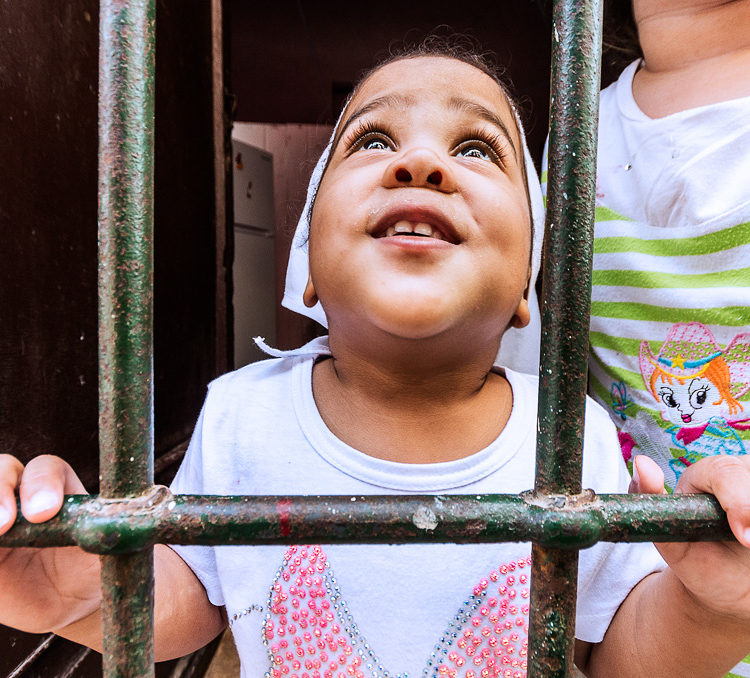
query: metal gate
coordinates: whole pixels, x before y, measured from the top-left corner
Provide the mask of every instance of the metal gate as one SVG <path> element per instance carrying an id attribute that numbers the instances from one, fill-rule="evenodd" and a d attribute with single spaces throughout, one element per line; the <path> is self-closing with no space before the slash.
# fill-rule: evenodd
<path id="1" fill-rule="evenodd" d="M 557 0 L 554 5 L 549 186 L 544 270 L 536 480 L 534 490 L 522 495 L 447 496 L 438 510 L 431 496 L 338 497 L 216 496 L 175 496 L 153 482 L 152 301 L 153 143 L 155 0 L 102 0 L 100 11 L 99 120 L 99 356 L 100 496 L 67 496 L 57 518 L 34 526 L 20 517 L 11 532 L 0 538 L 0 546 L 79 546 L 102 557 L 104 673 L 107 678 L 153 676 L 153 543 L 231 544 L 465 542 L 533 541 L 533 556 L 528 668 L 530 678 L 564 678 L 572 669 L 578 551 L 601 541 L 672 541 L 732 539 L 731 532 L 718 502 L 709 496 L 598 495 L 581 487 L 581 456 L 588 345 L 597 118 L 601 32 L 601 0 Z M 414 520 L 427 510 L 435 520 Z"/>

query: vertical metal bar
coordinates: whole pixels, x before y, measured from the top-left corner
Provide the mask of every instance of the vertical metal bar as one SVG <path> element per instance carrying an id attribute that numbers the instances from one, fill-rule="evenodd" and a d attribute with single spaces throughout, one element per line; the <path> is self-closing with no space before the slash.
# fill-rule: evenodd
<path id="1" fill-rule="evenodd" d="M 99 360 L 100 493 L 107 497 L 140 495 L 153 484 L 152 287 L 154 62 L 155 0 L 102 0 L 100 7 L 99 118 Z M 102 618 L 104 630 L 104 676 L 153 677 L 153 555 L 150 549 L 129 556 L 102 556 Z"/>
<path id="2" fill-rule="evenodd" d="M 227 166 L 231 158 L 230 126 L 226 118 L 225 109 L 224 75 L 223 0 L 211 0 L 211 29 L 213 141 L 215 240 L 216 289 L 215 300 L 215 361 L 214 374 L 221 374 L 230 369 L 230 363 L 228 347 L 229 326 L 228 319 L 228 297 L 232 294 L 227 283 L 232 269 L 227 260 L 227 240 L 228 234 L 227 207 L 231 199 L 227 178 L 232 166 Z"/>
<path id="3" fill-rule="evenodd" d="M 578 494 L 581 490 L 581 465 L 588 349 L 593 224 L 600 68 L 602 0 L 555 0 L 553 15 L 553 30 L 548 191 L 542 318 L 542 345 L 535 491 L 540 494 Z M 529 677 L 561 678 L 572 674 L 578 552 L 565 552 L 534 545 L 532 579 L 529 668 Z"/>

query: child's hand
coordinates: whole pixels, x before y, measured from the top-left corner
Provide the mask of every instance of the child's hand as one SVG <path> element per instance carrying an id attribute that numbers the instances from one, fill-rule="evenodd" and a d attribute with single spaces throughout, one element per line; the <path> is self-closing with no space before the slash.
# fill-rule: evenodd
<path id="1" fill-rule="evenodd" d="M 62 505 L 63 494 L 83 494 L 87 491 L 70 466 L 61 458 L 48 455 L 44 455 L 34 458 L 25 468 L 19 460 L 9 455 L 0 455 L 0 534 L 5 534 L 16 519 L 16 489 L 21 497 L 22 514 L 31 523 L 41 523 L 56 515 Z"/>
<path id="2" fill-rule="evenodd" d="M 656 547 L 685 587 L 701 605 L 720 614 L 738 618 L 750 619 L 750 456 L 721 456 L 706 457 L 684 471 L 674 493 L 709 493 L 715 495 L 726 512 L 731 529 L 739 542 L 657 543 Z M 637 456 L 634 463 L 634 476 L 630 488 L 630 493 L 664 494 L 663 474 L 655 462 L 644 456 Z"/>
<path id="3" fill-rule="evenodd" d="M 97 555 L 85 552 L 77 547 L 57 548 L 0 548 L 0 623 L 28 632 L 54 632 L 100 651 L 102 647 L 101 616 L 100 560 Z M 182 559 L 169 547 L 157 544 L 154 549 L 154 565 L 157 585 L 155 600 L 155 649 L 157 661 L 179 657 L 202 647 L 225 628 L 226 620 L 223 611 L 211 604 L 202 585 Z M 11 455 L 0 455 L 0 536 L 10 530 L 16 518 L 16 492 L 21 499 L 21 511 L 29 522 L 40 523 L 55 516 L 62 505 L 63 495 L 85 493 L 84 486 L 66 461 L 54 456 L 39 456 L 25 466 Z"/>
<path id="4" fill-rule="evenodd" d="M 99 608 L 99 558 L 95 555 L 86 553 L 76 547 L 39 549 L 25 548 L 0 548 L 0 623 L 29 632 L 44 632 L 59 629 L 90 615 Z M 86 493 L 83 485 L 69 465 L 60 458 L 46 455 L 35 458 L 24 467 L 19 460 L 9 455 L 0 455 L 0 536 L 13 526 L 17 512 L 16 491 L 21 499 L 21 511 L 29 522 L 39 523 L 51 518 L 60 510 L 64 494 Z"/>

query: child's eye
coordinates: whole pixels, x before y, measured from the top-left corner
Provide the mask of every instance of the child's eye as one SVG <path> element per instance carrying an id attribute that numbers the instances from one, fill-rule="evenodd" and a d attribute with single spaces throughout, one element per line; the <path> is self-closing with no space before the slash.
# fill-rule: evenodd
<path id="1" fill-rule="evenodd" d="M 467 157 L 481 159 L 491 161 L 493 159 L 483 147 L 476 145 L 468 144 L 458 150 L 456 154 L 459 157 Z"/>
<path id="2" fill-rule="evenodd" d="M 359 142 L 359 149 L 366 150 L 393 150 L 391 143 L 382 136 L 370 135 Z"/>
<path id="3" fill-rule="evenodd" d="M 357 123 L 346 136 L 343 140 L 343 144 L 347 155 L 361 150 L 376 151 L 391 151 L 395 150 L 396 146 L 388 129 L 378 122 L 366 120 Z"/>
<path id="4" fill-rule="evenodd" d="M 503 139 L 500 135 L 481 135 L 478 133 L 474 137 L 460 143 L 454 151 L 454 155 L 458 157 L 476 159 L 494 163 L 500 165 L 504 165 L 505 153 L 505 143 Z"/>

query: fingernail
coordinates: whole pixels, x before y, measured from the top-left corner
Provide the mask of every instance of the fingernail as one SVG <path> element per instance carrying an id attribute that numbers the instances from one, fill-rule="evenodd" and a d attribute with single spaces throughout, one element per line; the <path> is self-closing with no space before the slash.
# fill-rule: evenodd
<path id="1" fill-rule="evenodd" d="M 638 466 L 636 462 L 634 461 L 632 468 L 633 468 L 633 477 L 632 475 L 633 482 L 635 487 L 639 489 L 640 487 L 640 481 L 639 477 Z"/>
<path id="2" fill-rule="evenodd" d="M 0 527 L 5 526 L 9 522 L 11 515 L 10 511 L 9 511 L 4 507 L 0 505 Z"/>
<path id="3" fill-rule="evenodd" d="M 750 528 L 746 528 L 743 534 L 745 544 L 750 545 Z"/>
<path id="4" fill-rule="evenodd" d="M 42 490 L 33 495 L 26 503 L 24 508 L 26 513 L 32 515 L 44 512 L 56 506 L 58 499 L 56 494 L 52 492 Z"/>

